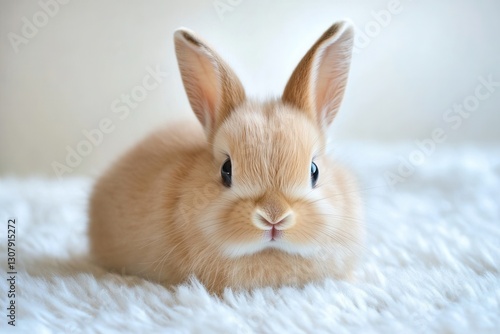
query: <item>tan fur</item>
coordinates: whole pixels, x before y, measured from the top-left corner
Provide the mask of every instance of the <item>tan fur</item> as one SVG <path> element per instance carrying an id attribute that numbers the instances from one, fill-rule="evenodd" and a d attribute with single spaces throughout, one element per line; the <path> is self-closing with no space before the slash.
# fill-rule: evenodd
<path id="1" fill-rule="evenodd" d="M 90 203 L 90 227 L 91 253 L 96 262 L 107 268 L 124 273 L 138 275 L 170 285 L 181 283 L 194 274 L 210 291 L 221 293 L 225 287 L 248 289 L 264 286 L 278 287 L 285 285 L 301 286 L 306 283 L 320 281 L 327 277 L 345 279 L 350 277 L 362 244 L 363 229 L 360 204 L 354 179 L 349 172 L 330 160 L 324 153 L 326 142 L 324 125 L 336 110 L 323 114 L 307 103 L 277 100 L 264 103 L 242 100 L 237 79 L 232 72 L 212 50 L 187 30 L 176 33 L 177 54 L 185 86 L 202 93 L 188 94 L 192 106 L 205 106 L 196 112 L 201 124 L 180 124 L 160 130 L 138 144 L 97 181 Z M 300 76 L 293 76 L 287 88 L 307 83 L 309 91 L 302 97 L 311 100 L 310 94 L 324 94 L 316 91 L 321 84 L 310 87 L 312 79 L 310 70 L 305 69 Z M 229 189 L 222 184 L 220 168 L 229 156 L 232 163 L 233 183 Z M 328 52 L 332 34 L 326 35 L 312 49 Z M 310 167 L 313 159 L 319 169 L 319 178 L 316 187 L 311 186 Z M 200 68 L 205 68 L 209 62 L 216 69 L 209 77 L 195 78 Z M 329 103 L 343 93 L 344 82 L 341 88 L 327 91 Z M 270 223 L 276 224 L 280 238 L 271 242 Z M 325 57 L 317 51 L 309 51 L 307 58 Z M 333 33 L 342 33 L 347 23 L 342 23 Z M 235 84 L 236 90 L 226 87 Z"/>
<path id="2" fill-rule="evenodd" d="M 191 31 L 184 29 L 179 29 L 175 35 L 175 44 L 179 66 L 184 85 L 192 108 L 199 121 L 205 128 L 209 140 L 212 139 L 214 134 L 214 130 L 226 119 L 231 111 L 245 100 L 245 93 L 242 84 L 229 66 L 222 60 L 220 56 L 198 37 L 195 37 Z"/>
<path id="3" fill-rule="evenodd" d="M 347 77 L 351 58 L 354 35 L 353 27 L 347 22 L 339 22 L 330 27 L 311 48 L 303 58 L 295 70 L 286 86 L 283 96 L 283 101 L 291 104 L 309 113 L 318 121 L 325 121 L 324 127 L 330 125 L 339 109 L 347 81 Z M 324 112 L 320 105 L 328 105 L 329 109 L 326 114 L 321 114 Z M 322 55 L 318 57 L 318 52 L 323 48 L 325 48 Z M 336 56 L 331 57 L 332 53 Z"/>

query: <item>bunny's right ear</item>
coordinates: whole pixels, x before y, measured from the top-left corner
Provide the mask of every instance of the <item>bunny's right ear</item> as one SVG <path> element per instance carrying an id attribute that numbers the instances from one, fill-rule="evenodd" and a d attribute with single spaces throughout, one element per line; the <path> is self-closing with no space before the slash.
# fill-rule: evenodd
<path id="1" fill-rule="evenodd" d="M 245 99 L 245 93 L 240 81 L 228 65 L 205 43 L 192 32 L 184 28 L 180 28 L 175 32 L 174 36 L 177 59 L 183 82 L 190 104 L 193 110 L 209 138 L 213 135 L 214 129 L 218 127 L 231 111 Z"/>
<path id="2" fill-rule="evenodd" d="M 304 111 L 324 129 L 330 125 L 339 109 L 344 93 L 347 81 L 353 45 L 354 31 L 352 24 L 348 21 L 342 21 L 336 23 L 327 30 L 311 48 L 299 63 L 288 82 L 282 96 L 282 100 Z"/>

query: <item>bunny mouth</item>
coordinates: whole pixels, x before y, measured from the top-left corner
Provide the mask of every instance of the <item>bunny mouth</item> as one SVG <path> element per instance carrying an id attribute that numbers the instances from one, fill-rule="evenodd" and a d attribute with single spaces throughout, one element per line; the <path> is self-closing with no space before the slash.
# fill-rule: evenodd
<path id="1" fill-rule="evenodd" d="M 270 230 L 266 231 L 266 237 L 269 238 L 269 242 L 274 242 L 282 238 L 283 234 L 283 231 L 281 230 L 276 229 L 275 225 L 274 227 L 273 225 L 272 228 Z"/>

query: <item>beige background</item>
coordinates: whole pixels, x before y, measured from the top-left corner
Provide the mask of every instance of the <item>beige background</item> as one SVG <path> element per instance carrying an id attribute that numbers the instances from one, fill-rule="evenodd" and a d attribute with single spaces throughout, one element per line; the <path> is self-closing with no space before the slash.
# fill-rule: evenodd
<path id="1" fill-rule="evenodd" d="M 457 144 L 485 142 L 495 144 L 500 141 L 500 87 L 492 93 L 455 129 L 442 119 L 447 110 L 474 94 L 480 76 L 500 81 L 500 1 L 429 1 L 423 0 L 379 1 L 306 1 L 194 0 L 182 1 L 66 0 L 56 8 L 55 1 L 0 0 L 0 175 L 55 175 L 52 164 L 56 161 L 66 165 L 67 148 L 76 149 L 85 139 L 83 132 L 98 128 L 103 119 L 108 133 L 64 176 L 84 174 L 96 175 L 129 146 L 160 124 L 193 117 L 183 90 L 174 55 L 172 33 L 178 27 L 186 25 L 211 43 L 235 69 L 251 95 L 261 98 L 280 94 L 295 65 L 320 34 L 337 19 L 350 17 L 360 31 L 367 31 L 373 36 L 357 42 L 358 50 L 353 59 L 351 76 L 343 107 L 332 131 L 333 140 L 404 141 L 429 138 L 436 126 L 447 130 L 447 143 Z M 154 81 L 148 79 L 148 69 L 157 67 L 168 74 L 159 86 L 147 92 L 147 96 L 124 118 L 124 110 L 114 114 L 112 104 L 124 94 L 140 93 L 144 78 L 150 86 Z M 15 47 L 12 41 L 14 35 L 26 39 Z M 35 33 L 26 28 L 27 23 L 40 25 Z M 115 102 L 115 109 L 125 104 Z"/>

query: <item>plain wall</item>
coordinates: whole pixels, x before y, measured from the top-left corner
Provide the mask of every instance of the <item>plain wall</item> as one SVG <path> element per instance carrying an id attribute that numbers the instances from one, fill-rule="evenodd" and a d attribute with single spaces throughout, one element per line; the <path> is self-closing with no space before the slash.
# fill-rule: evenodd
<path id="1" fill-rule="evenodd" d="M 66 0 L 56 8 L 54 1 L 0 0 L 0 175 L 54 175 L 53 162 L 66 164 L 68 149 L 77 149 L 85 139 L 84 131 L 90 131 L 109 119 L 112 129 L 65 176 L 84 174 L 97 175 L 122 152 L 160 124 L 188 118 L 194 119 L 183 89 L 175 58 L 172 34 L 180 26 L 189 27 L 211 43 L 236 71 L 250 95 L 259 98 L 279 96 L 296 64 L 322 32 L 338 19 L 350 18 L 357 27 L 358 34 L 349 83 L 341 111 L 331 131 L 333 139 L 400 142 L 428 139 L 435 128 L 443 128 L 449 144 L 478 143 L 498 143 L 500 139 L 500 87 L 481 87 L 481 78 L 500 82 L 500 1 L 411 0 L 391 1 L 306 1 L 194 0 L 182 1 Z M 167 74 L 128 115 L 112 112 L 125 104 L 116 101 L 141 85 L 149 70 L 157 67 Z M 470 111 L 459 115 L 450 108 L 464 103 Z M 39 25 L 35 32 L 27 28 L 30 24 Z"/>

